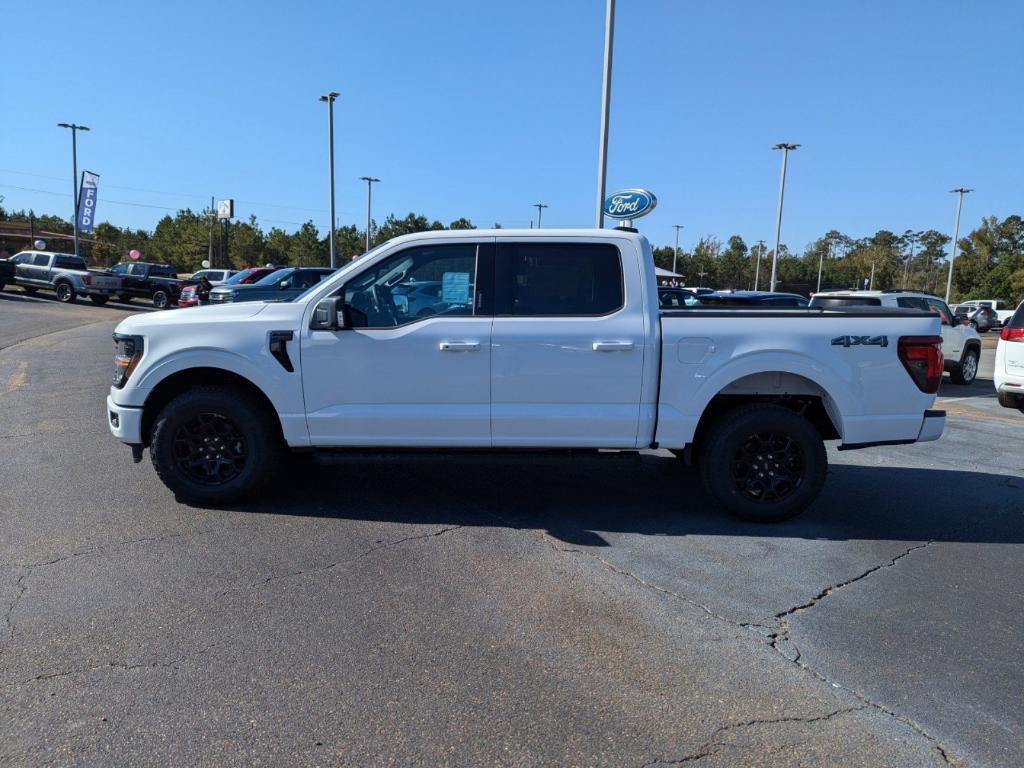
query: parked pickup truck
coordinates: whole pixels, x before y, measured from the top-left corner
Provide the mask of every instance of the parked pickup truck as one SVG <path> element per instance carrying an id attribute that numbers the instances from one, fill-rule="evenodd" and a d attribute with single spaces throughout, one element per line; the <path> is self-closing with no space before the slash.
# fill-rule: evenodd
<path id="1" fill-rule="evenodd" d="M 642 235 L 626 230 L 498 230 L 426 232 L 392 239 L 287 302 L 248 302 L 204 307 L 182 314 L 133 316 L 116 327 L 114 379 L 106 406 L 109 429 L 141 459 L 147 446 L 157 474 L 180 499 L 216 505 L 249 496 L 276 474 L 282 449 L 313 451 L 322 461 L 341 461 L 355 449 L 394 450 L 571 451 L 667 449 L 697 463 L 709 498 L 747 520 L 770 521 L 790 517 L 810 505 L 825 484 L 827 439 L 847 449 L 939 439 L 946 414 L 932 409 L 943 368 L 938 316 L 926 311 L 855 307 L 836 310 L 695 308 L 660 312 L 651 246 Z M 432 315 L 403 311 L 396 287 L 434 280 L 442 286 Z"/>
<path id="2" fill-rule="evenodd" d="M 105 305 L 112 295 L 119 293 L 121 280 L 108 271 L 88 270 L 85 261 L 80 257 L 70 254 L 40 251 L 24 251 L 9 259 L 15 266 L 14 282 L 31 295 L 39 290 L 53 290 L 58 300 L 64 303 L 74 303 L 79 296 L 87 295 L 94 304 Z"/>
<path id="3" fill-rule="evenodd" d="M 111 269 L 112 273 L 122 278 L 122 289 L 119 294 L 122 301 L 129 302 L 136 297 L 150 300 L 156 309 L 165 309 L 176 303 L 185 282 L 177 278 L 176 270 L 171 265 L 140 262 L 123 262 L 116 265 Z"/>

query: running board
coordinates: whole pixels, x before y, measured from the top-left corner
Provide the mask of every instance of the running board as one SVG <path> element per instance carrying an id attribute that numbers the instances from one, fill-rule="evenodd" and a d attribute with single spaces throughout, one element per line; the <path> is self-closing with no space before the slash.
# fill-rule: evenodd
<path id="1" fill-rule="evenodd" d="M 386 450 L 367 448 L 363 449 L 317 449 L 312 452 L 312 458 L 317 464 L 324 465 L 399 463 L 436 464 L 448 463 L 515 464 L 530 465 L 564 463 L 573 460 L 586 460 L 601 461 L 616 460 L 620 462 L 639 463 L 642 458 L 637 450 L 574 449 L 528 450 L 479 449 L 400 449 Z"/>

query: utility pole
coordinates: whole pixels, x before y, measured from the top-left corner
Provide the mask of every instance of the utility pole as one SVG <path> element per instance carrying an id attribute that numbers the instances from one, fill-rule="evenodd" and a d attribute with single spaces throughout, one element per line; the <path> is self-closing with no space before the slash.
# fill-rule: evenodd
<path id="1" fill-rule="evenodd" d="M 698 288 L 703 287 L 702 282 L 703 284 L 703 278 L 709 273 L 706 271 L 700 271 L 698 272 L 699 280 Z"/>
<path id="2" fill-rule="evenodd" d="M 330 266 L 333 270 L 336 266 L 335 219 L 335 194 L 334 171 L 334 141 L 333 118 L 333 105 L 335 100 L 340 94 L 336 92 L 330 92 L 319 97 L 319 101 L 328 103 L 329 164 L 330 232 L 329 244 Z"/>
<path id="3" fill-rule="evenodd" d="M 755 273 L 755 278 L 754 289 L 755 291 L 759 290 L 759 276 L 761 259 L 764 249 L 764 240 L 758 240 L 758 249 Z"/>
<path id="4" fill-rule="evenodd" d="M 79 202 L 79 184 L 77 168 L 77 140 L 76 136 L 78 131 L 90 131 L 89 127 L 72 123 L 58 123 L 58 127 L 70 129 L 72 133 L 73 188 L 73 198 L 74 210 L 73 221 L 74 243 L 74 253 L 77 258 L 80 254 L 79 243 L 79 228 L 78 224 Z"/>
<path id="5" fill-rule="evenodd" d="M 869 290 L 874 290 L 873 285 L 875 270 L 875 262 L 871 262 L 871 267 L 869 285 Z"/>
<path id="6" fill-rule="evenodd" d="M 213 247 L 215 218 L 215 197 L 211 195 L 211 203 L 209 215 L 210 217 L 209 243 L 208 248 L 208 259 L 211 269 L 214 265 L 214 249 Z"/>
<path id="7" fill-rule="evenodd" d="M 549 207 L 547 204 L 539 203 L 533 205 L 533 207 L 537 208 L 538 212 L 537 225 L 537 229 L 541 228 L 542 212 L 544 208 Z"/>
<path id="8" fill-rule="evenodd" d="M 968 188 L 957 188 L 949 191 L 958 194 L 958 198 L 953 239 L 951 246 L 951 253 L 950 257 L 945 298 L 947 305 L 950 300 L 953 269 L 957 246 L 960 218 L 963 199 L 964 194 L 974 191 Z"/>
<path id="9" fill-rule="evenodd" d="M 605 35 L 602 88 L 601 118 L 600 119 L 598 177 L 596 209 L 596 228 L 604 228 L 604 203 L 606 184 L 607 156 L 607 150 L 611 88 L 615 0 L 606 0 Z"/>
<path id="10" fill-rule="evenodd" d="M 368 176 L 362 176 L 361 180 L 366 181 L 368 189 L 367 206 L 367 219 L 365 243 L 365 252 L 370 251 L 372 219 L 371 217 L 372 195 L 372 184 L 380 182 L 379 178 Z"/>
<path id="11" fill-rule="evenodd" d="M 673 262 L 672 271 L 677 274 L 677 262 L 679 255 L 679 234 L 684 225 L 675 224 L 673 226 L 675 230 L 675 247 L 673 257 Z"/>
<path id="12" fill-rule="evenodd" d="M 776 287 L 777 264 L 780 245 L 780 238 L 784 193 L 788 156 L 788 152 L 796 149 L 801 145 L 792 143 L 778 143 L 772 147 L 774 151 L 781 149 L 783 153 L 777 209 L 775 244 L 773 255 L 771 275 L 770 291 L 775 293 Z"/>

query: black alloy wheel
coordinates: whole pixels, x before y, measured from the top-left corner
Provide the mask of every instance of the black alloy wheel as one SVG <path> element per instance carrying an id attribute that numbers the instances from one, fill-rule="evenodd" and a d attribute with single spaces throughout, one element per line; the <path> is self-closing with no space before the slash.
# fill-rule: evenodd
<path id="1" fill-rule="evenodd" d="M 248 450 L 245 438 L 234 421 L 220 414 L 212 413 L 201 413 L 181 424 L 174 436 L 174 456 L 179 471 L 190 480 L 201 485 L 222 485 L 239 476 L 244 469 L 248 458 Z"/>
<path id="2" fill-rule="evenodd" d="M 802 483 L 805 470 L 804 454 L 797 442 L 789 435 L 772 432 L 760 432 L 748 436 L 737 450 L 731 463 L 731 476 L 736 489 L 753 501 L 768 504 L 782 501 L 794 493 Z"/>

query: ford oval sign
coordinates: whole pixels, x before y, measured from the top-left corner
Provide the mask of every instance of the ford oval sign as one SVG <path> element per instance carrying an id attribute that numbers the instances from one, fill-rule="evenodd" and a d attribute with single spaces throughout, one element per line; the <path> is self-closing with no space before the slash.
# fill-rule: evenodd
<path id="1" fill-rule="evenodd" d="M 604 204 L 604 212 L 606 216 L 615 219 L 635 219 L 650 213 L 656 206 L 657 200 L 654 194 L 644 189 L 627 189 L 613 193 L 606 198 Z"/>

